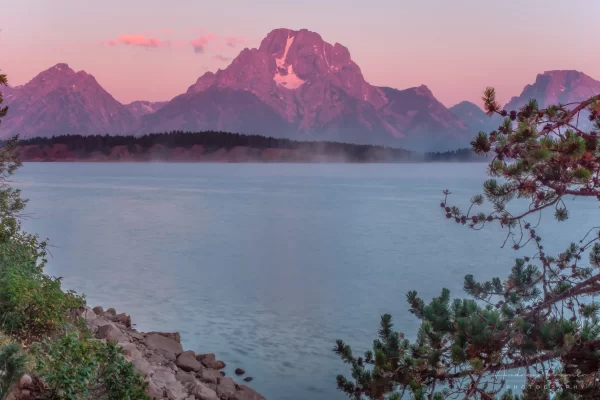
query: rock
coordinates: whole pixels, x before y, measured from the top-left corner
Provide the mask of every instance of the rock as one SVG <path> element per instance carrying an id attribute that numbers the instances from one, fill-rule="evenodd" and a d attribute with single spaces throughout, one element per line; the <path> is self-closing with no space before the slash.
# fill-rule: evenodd
<path id="1" fill-rule="evenodd" d="M 106 314 L 108 314 L 114 316 L 116 315 L 116 310 L 114 308 L 110 308 L 106 310 Z"/>
<path id="2" fill-rule="evenodd" d="M 218 384 L 219 380 L 223 378 L 221 374 L 217 371 L 212 369 L 204 369 L 200 374 L 200 380 L 201 382 Z"/>
<path id="3" fill-rule="evenodd" d="M 97 315 L 100 316 L 104 314 L 104 311 L 102 307 L 101 306 L 97 306 L 93 308 L 93 312 Z"/>
<path id="4" fill-rule="evenodd" d="M 251 377 L 247 377 L 243 379 L 245 382 L 250 382 L 254 379 Z"/>
<path id="5" fill-rule="evenodd" d="M 236 368 L 234 372 L 237 376 L 245 375 L 246 371 L 240 368 Z"/>
<path id="6" fill-rule="evenodd" d="M 236 393 L 228 400 L 266 400 L 264 397 L 249 387 L 244 385 L 239 385 Z"/>
<path id="7" fill-rule="evenodd" d="M 161 365 L 165 365 L 176 360 L 176 358 L 174 354 L 161 351 L 162 350 L 157 350 L 157 352 L 151 352 L 148 356 L 147 354 L 148 361 L 152 363 L 152 364 Z"/>
<path id="8" fill-rule="evenodd" d="M 159 388 L 154 381 L 150 380 L 146 391 L 147 395 L 152 399 L 162 399 L 164 395 L 164 388 Z"/>
<path id="9" fill-rule="evenodd" d="M 90 328 L 91 329 L 95 331 L 100 327 L 111 323 L 107 320 L 101 317 L 99 317 L 89 322 L 88 325 Z"/>
<path id="10" fill-rule="evenodd" d="M 234 395 L 236 391 L 236 385 L 232 378 L 226 377 L 228 378 L 223 378 L 219 380 L 216 391 L 217 395 L 223 398 L 228 398 Z"/>
<path id="11" fill-rule="evenodd" d="M 32 379 L 30 375 L 26 374 L 25 374 L 20 378 L 19 383 L 19 387 L 20 389 L 24 389 L 30 387 L 32 383 Z"/>
<path id="12" fill-rule="evenodd" d="M 226 374 L 224 371 L 219 371 L 219 372 L 223 377 L 227 375 Z"/>
<path id="13" fill-rule="evenodd" d="M 132 338 L 137 340 L 140 341 L 144 339 L 144 335 L 143 335 L 140 333 L 135 331 L 131 331 L 130 334 Z"/>
<path id="14" fill-rule="evenodd" d="M 180 343 L 174 340 L 158 334 L 152 334 L 145 337 L 145 342 L 146 346 L 150 349 L 157 350 L 162 350 L 166 352 L 177 356 L 183 352 L 183 349 Z"/>
<path id="15" fill-rule="evenodd" d="M 186 388 L 187 388 L 190 394 L 194 395 L 197 399 L 202 400 L 220 400 L 216 392 L 199 381 L 195 380 L 194 382 L 186 384 Z"/>
<path id="16" fill-rule="evenodd" d="M 97 319 L 98 316 L 91 308 L 87 307 L 86 306 L 81 314 L 81 316 L 87 321 L 85 322 L 89 325 L 93 320 Z"/>
<path id="17" fill-rule="evenodd" d="M 194 375 L 188 372 L 185 372 L 181 370 L 178 370 L 175 375 L 175 378 L 185 386 L 188 383 L 192 383 L 197 380 L 196 379 Z"/>
<path id="18" fill-rule="evenodd" d="M 149 332 L 145 334 L 147 335 L 145 336 L 155 335 L 159 335 L 173 340 L 179 343 L 181 342 L 181 338 L 179 333 L 177 332 L 172 333 L 158 332 Z"/>
<path id="19" fill-rule="evenodd" d="M 116 342 L 126 341 L 126 337 L 121 330 L 111 323 L 107 324 L 99 327 L 96 333 L 96 339 L 105 339 Z"/>
<path id="20" fill-rule="evenodd" d="M 144 358 L 138 358 L 131 361 L 135 368 L 145 376 L 149 376 L 153 374 L 155 370 L 148 361 Z"/>
<path id="21" fill-rule="evenodd" d="M 133 343 L 129 342 L 125 342 L 127 343 L 121 343 L 120 345 L 123 349 L 124 355 L 130 360 L 142 358 L 143 356 L 142 354 Z"/>
<path id="22" fill-rule="evenodd" d="M 218 360 L 217 361 L 214 353 L 211 353 L 207 354 L 203 354 L 196 356 L 197 360 L 201 362 L 202 364 L 208 368 L 215 369 L 221 369 L 225 368 L 226 364 L 222 361 Z"/>
<path id="23" fill-rule="evenodd" d="M 202 364 L 196 360 L 195 353 L 192 351 L 185 351 L 179 355 L 176 361 L 176 365 L 180 368 L 185 371 L 198 371 L 202 369 Z"/>
<path id="24" fill-rule="evenodd" d="M 214 353 L 210 353 L 206 354 L 198 354 L 195 358 L 203 364 L 206 362 L 212 361 L 216 361 L 216 357 Z"/>
<path id="25" fill-rule="evenodd" d="M 170 400 L 183 400 L 188 397 L 188 393 L 180 382 L 176 380 L 168 383 L 165 389 L 165 393 Z"/>
<path id="26" fill-rule="evenodd" d="M 113 321 L 120 323 L 126 327 L 129 328 L 131 328 L 131 317 L 125 314 L 124 312 L 113 317 Z"/>

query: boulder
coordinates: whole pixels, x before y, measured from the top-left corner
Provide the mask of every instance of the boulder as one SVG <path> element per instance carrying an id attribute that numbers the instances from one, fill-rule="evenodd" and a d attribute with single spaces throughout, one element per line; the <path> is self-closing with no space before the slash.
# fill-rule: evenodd
<path id="1" fill-rule="evenodd" d="M 177 356 L 183 352 L 183 349 L 180 343 L 174 340 L 158 334 L 151 334 L 146 337 L 144 341 L 146 345 L 149 349 L 156 350 L 161 350 L 174 355 Z"/>
<path id="2" fill-rule="evenodd" d="M 226 364 L 222 361 L 218 360 L 216 360 L 216 357 L 214 353 L 210 353 L 208 354 L 203 354 L 196 356 L 197 360 L 201 362 L 205 367 L 213 369 L 221 369 L 225 368 Z"/>
<path id="3" fill-rule="evenodd" d="M 187 388 L 190 394 L 194 395 L 197 399 L 202 400 L 219 400 L 217 393 L 212 389 L 208 387 L 198 380 L 194 380 L 196 381 L 186 384 L 186 388 Z"/>
<path id="4" fill-rule="evenodd" d="M 87 307 L 85 307 L 81 315 L 86 321 L 86 322 L 88 325 L 98 317 L 98 316 L 91 308 Z"/>
<path id="5" fill-rule="evenodd" d="M 143 357 L 141 352 L 137 349 L 136 345 L 130 342 L 126 342 L 124 343 L 120 343 L 120 345 L 123 349 L 124 354 L 129 360 L 138 359 Z"/>
<path id="6" fill-rule="evenodd" d="M 177 359 L 176 358 L 174 354 L 165 352 L 160 350 L 156 350 L 156 352 L 150 352 L 149 355 L 147 353 L 146 357 L 151 364 L 162 365 L 166 365 L 170 363 L 168 362 L 173 362 Z"/>
<path id="7" fill-rule="evenodd" d="M 245 377 L 243 380 L 246 382 L 250 382 L 254 379 L 253 378 L 249 376 L 250 377 Z"/>
<path id="8" fill-rule="evenodd" d="M 162 399 L 164 395 L 164 388 L 159 388 L 156 384 L 156 383 L 151 380 L 149 380 L 149 382 L 148 386 L 146 390 L 146 394 L 152 399 Z"/>
<path id="9" fill-rule="evenodd" d="M 165 389 L 165 393 L 169 400 L 184 400 L 189 395 L 187 391 L 180 382 L 176 380 L 168 383 Z"/>
<path id="10" fill-rule="evenodd" d="M 116 310 L 114 308 L 110 308 L 106 310 L 106 314 L 114 316 L 116 315 Z"/>
<path id="11" fill-rule="evenodd" d="M 236 391 L 236 385 L 232 378 L 226 377 L 228 378 L 223 378 L 219 380 L 219 383 L 218 383 L 216 392 L 219 397 L 224 398 L 228 398 L 234 395 Z"/>
<path id="12" fill-rule="evenodd" d="M 178 343 L 182 342 L 181 341 L 180 333 L 176 332 L 171 333 L 159 332 L 150 332 L 146 333 L 146 336 L 153 335 L 159 335 L 173 340 L 177 342 Z"/>
<path id="13" fill-rule="evenodd" d="M 180 368 L 185 371 L 198 371 L 202 369 L 202 364 L 197 360 L 193 351 L 185 351 L 179 355 L 176 361 L 176 365 Z"/>
<path id="14" fill-rule="evenodd" d="M 126 341 L 126 336 L 121 330 L 111 323 L 107 323 L 107 324 L 99 327 L 96 333 L 96 339 L 105 339 L 111 341 L 117 342 Z"/>
<path id="15" fill-rule="evenodd" d="M 19 383 L 19 387 L 20 389 L 24 389 L 30 387 L 32 383 L 32 379 L 30 375 L 26 374 L 25 374 L 20 378 Z"/>
<path id="16" fill-rule="evenodd" d="M 264 397 L 249 387 L 244 385 L 239 385 L 236 393 L 228 400 L 266 400 Z"/>
<path id="17" fill-rule="evenodd" d="M 196 356 L 197 360 L 203 364 L 206 362 L 212 361 L 216 361 L 216 357 L 214 353 L 210 353 L 206 354 L 199 354 Z"/>
<path id="18" fill-rule="evenodd" d="M 153 374 L 155 371 L 151 364 L 144 358 L 136 358 L 131 361 L 135 368 L 145 376 L 149 376 Z"/>
<path id="19" fill-rule="evenodd" d="M 193 383 L 196 379 L 194 375 L 191 373 L 180 370 L 178 370 L 175 375 L 175 378 L 185 386 L 185 385 L 189 383 Z"/>
<path id="20" fill-rule="evenodd" d="M 122 313 L 117 315 L 111 318 L 115 322 L 121 323 L 123 325 L 128 328 L 131 328 L 131 317 L 124 313 Z"/>
<path id="21" fill-rule="evenodd" d="M 97 315 L 100 316 L 104 314 L 104 311 L 102 307 L 101 306 L 97 306 L 93 308 L 93 312 Z"/>
<path id="22" fill-rule="evenodd" d="M 199 377 L 201 382 L 209 383 L 218 384 L 219 380 L 219 379 L 223 379 L 223 377 L 218 371 L 211 369 L 205 369 L 199 374 L 200 376 Z"/>
<path id="23" fill-rule="evenodd" d="M 234 372 L 237 376 L 245 375 L 246 371 L 240 368 L 236 368 Z"/>

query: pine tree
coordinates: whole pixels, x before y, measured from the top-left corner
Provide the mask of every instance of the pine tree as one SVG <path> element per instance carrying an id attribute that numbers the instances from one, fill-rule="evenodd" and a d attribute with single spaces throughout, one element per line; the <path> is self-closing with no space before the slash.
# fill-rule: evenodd
<path id="1" fill-rule="evenodd" d="M 516 259 L 507 278 L 478 282 L 472 274 L 464 278 L 464 290 L 471 298 L 451 300 L 448 289 L 443 289 L 440 296 L 427 303 L 413 291 L 407 294 L 410 312 L 420 320 L 420 328 L 414 342 L 393 330 L 391 315 L 383 315 L 377 339 L 363 357 L 356 357 L 345 342 L 339 339 L 333 350 L 352 367 L 352 379 L 337 376 L 337 387 L 353 399 L 401 399 L 404 393 L 416 399 L 465 399 L 538 400 L 600 399 L 600 304 L 587 296 L 600 293 L 600 228 L 591 226 L 588 234 L 555 256 L 547 254 L 536 228 L 544 210 L 550 209 L 557 221 L 564 221 L 569 215 L 564 198 L 585 197 L 600 199 L 600 140 L 600 110 L 597 96 L 581 102 L 555 105 L 541 109 L 533 100 L 519 110 L 503 110 L 496 101 L 494 89 L 488 88 L 482 97 L 488 115 L 500 114 L 504 119 L 502 126 L 488 134 L 481 131 L 471 144 L 476 154 L 493 156 L 489 166 L 490 179 L 483 184 L 483 194 L 472 197 L 466 212 L 448 203 L 450 192 L 445 190 L 441 209 L 448 220 L 478 231 L 491 224 L 498 224 L 507 230 L 506 242 L 516 250 L 530 255 Z M 496 373 L 518 368 L 526 373 L 526 389 L 517 394 L 503 390 L 504 381 Z M 516 198 L 529 200 L 529 207 L 517 213 L 509 210 L 509 204 Z M 581 117 L 593 121 L 593 127 L 588 133 L 578 127 Z M 477 212 L 486 199 L 494 206 L 491 213 Z"/>

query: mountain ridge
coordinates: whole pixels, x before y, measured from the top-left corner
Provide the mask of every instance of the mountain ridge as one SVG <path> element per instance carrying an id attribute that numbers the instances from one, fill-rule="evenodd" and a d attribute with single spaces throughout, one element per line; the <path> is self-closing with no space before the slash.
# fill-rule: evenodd
<path id="1" fill-rule="evenodd" d="M 0 137 L 19 133 L 26 137 L 58 135 L 68 133 L 93 134 L 132 134 L 141 135 L 152 132 L 179 130 L 194 131 L 219 130 L 305 140 L 331 140 L 362 144 L 387 145 L 422 151 L 445 151 L 467 146 L 476 132 L 494 130 L 499 122 L 497 117 L 488 117 L 481 108 L 470 102 L 461 102 L 449 108 L 445 107 L 425 84 L 405 89 L 375 86 L 368 83 L 346 47 L 338 43 L 329 44 L 316 32 L 278 28 L 268 33 L 257 48 L 243 48 L 226 68 L 204 73 L 181 94 L 168 101 L 160 102 L 139 101 L 123 104 L 116 100 L 88 73 L 71 69 L 67 63 L 60 63 L 40 73 L 23 85 L 1 89 L 11 110 L 0 128 Z M 512 97 L 505 107 L 514 110 L 534 97 L 541 106 L 559 101 L 578 101 L 600 92 L 600 83 L 582 72 L 573 70 L 549 70 L 537 75 L 533 83 L 525 86 L 520 95 Z"/>

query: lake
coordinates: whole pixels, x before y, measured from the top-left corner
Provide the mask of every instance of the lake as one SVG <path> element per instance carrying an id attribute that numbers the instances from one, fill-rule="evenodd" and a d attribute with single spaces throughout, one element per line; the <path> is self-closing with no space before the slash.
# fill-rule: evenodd
<path id="1" fill-rule="evenodd" d="M 336 389 L 335 375 L 342 373 L 350 377 L 350 370 L 332 351 L 337 338 L 346 340 L 357 354 L 367 349 L 376 336 L 381 313 L 392 313 L 396 329 L 414 338 L 418 321 L 407 312 L 406 293 L 414 288 L 426 300 L 438 295 L 444 286 L 462 298 L 463 276 L 471 272 L 479 279 L 507 276 L 515 257 L 531 253 L 500 248 L 506 233 L 495 226 L 476 232 L 445 219 L 439 206 L 444 188 L 452 190 L 451 202 L 464 207 L 486 179 L 486 164 L 300 164 L 26 163 L 16 175 L 17 185 L 30 200 L 24 228 L 51 240 L 48 274 L 64 277 L 63 286 L 86 294 L 90 306 L 100 305 L 130 314 L 139 331 L 181 331 L 183 347 L 200 353 L 213 352 L 226 363 L 228 376 L 239 366 L 255 379 L 249 385 L 271 400 L 339 400 L 347 398 Z M 557 223 L 548 212 L 539 231 L 554 233 L 544 238 L 549 253 L 562 251 L 569 241 L 580 239 L 594 224 L 589 220 L 599 215 L 596 201 L 579 201 L 567 222 Z"/>

